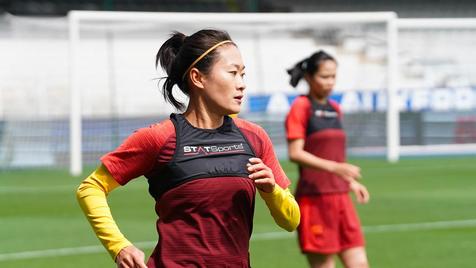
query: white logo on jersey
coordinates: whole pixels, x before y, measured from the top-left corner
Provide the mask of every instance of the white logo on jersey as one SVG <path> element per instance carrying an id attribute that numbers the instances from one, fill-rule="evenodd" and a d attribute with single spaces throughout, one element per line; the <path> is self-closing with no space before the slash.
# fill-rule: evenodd
<path id="1" fill-rule="evenodd" d="M 334 111 L 320 110 L 316 110 L 315 112 L 315 116 L 319 117 L 323 117 L 334 118 L 338 117 L 338 113 Z"/>
<path id="2" fill-rule="evenodd" d="M 231 153 L 236 152 L 240 152 L 244 151 L 244 147 L 242 143 L 238 144 L 226 145 L 219 146 L 221 145 L 217 145 L 193 146 L 185 146 L 183 147 L 184 155 L 196 155 L 202 153 L 206 155 L 210 154 Z"/>

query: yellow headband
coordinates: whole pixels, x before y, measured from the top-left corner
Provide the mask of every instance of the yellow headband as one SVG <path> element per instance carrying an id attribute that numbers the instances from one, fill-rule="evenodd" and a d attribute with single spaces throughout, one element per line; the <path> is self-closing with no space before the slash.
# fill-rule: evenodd
<path id="1" fill-rule="evenodd" d="M 182 77 L 183 80 L 185 77 L 189 72 L 195 65 L 197 63 L 208 54 L 219 46 L 226 43 L 230 43 L 233 41 L 229 40 L 225 40 L 225 41 L 220 42 L 210 48 L 206 51 L 200 56 L 189 66 L 185 72 Z"/>

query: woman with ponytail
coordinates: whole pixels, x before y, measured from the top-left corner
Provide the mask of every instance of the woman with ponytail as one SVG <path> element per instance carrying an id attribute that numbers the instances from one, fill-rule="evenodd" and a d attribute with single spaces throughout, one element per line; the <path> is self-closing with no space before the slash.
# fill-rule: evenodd
<path id="1" fill-rule="evenodd" d="M 77 198 L 94 231 L 119 267 L 250 267 L 249 254 L 249 240 L 251 235 L 256 191 L 264 199 L 275 222 L 288 231 L 293 231 L 299 223 L 300 215 L 299 208 L 288 188 L 290 183 L 275 156 L 271 141 L 263 129 L 256 125 L 241 119 L 227 116 L 239 113 L 245 89 L 244 78 L 245 68 L 239 50 L 226 32 L 215 30 L 201 30 L 189 36 L 176 32 L 161 46 L 156 57 L 156 65 L 160 65 L 168 73 L 162 86 L 165 100 L 184 113 L 173 113 L 168 119 L 146 128 L 139 129 L 125 140 L 116 150 L 101 157 L 101 165 L 78 187 Z M 107 194 L 116 188 L 143 175 L 148 181 L 150 194 L 156 201 L 155 210 L 158 216 L 156 226 L 159 237 L 157 245 L 145 265 L 144 254 L 123 236 L 113 219 L 106 201 Z M 176 87 L 190 98 L 187 107 L 175 98 L 173 92 Z"/>
<path id="2" fill-rule="evenodd" d="M 354 193 L 359 203 L 367 203 L 369 199 L 369 194 L 366 188 L 358 181 L 361 176 L 359 167 L 346 163 L 345 149 L 346 137 L 341 124 L 342 114 L 338 104 L 328 98 L 335 84 L 337 65 L 336 60 L 326 52 L 320 51 L 299 62 L 288 71 L 290 78 L 290 84 L 295 88 L 301 79 L 305 80 L 309 88 L 308 94 L 297 98 L 293 103 L 285 122 L 288 145 L 289 159 L 299 165 L 299 179 L 296 194 L 301 213 L 301 223 L 298 228 L 299 242 L 302 251 L 306 256 L 311 268 L 335 268 L 334 255 L 338 255 L 345 267 L 351 268 L 358 267 L 369 267 L 364 246 L 364 240 L 359 220 L 354 207 L 348 193 L 350 190 Z"/>

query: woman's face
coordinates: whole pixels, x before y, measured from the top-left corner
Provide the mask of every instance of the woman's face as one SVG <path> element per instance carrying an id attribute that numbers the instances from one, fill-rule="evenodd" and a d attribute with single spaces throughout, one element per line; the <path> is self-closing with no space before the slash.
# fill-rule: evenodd
<path id="1" fill-rule="evenodd" d="M 307 76 L 306 80 L 309 84 L 311 92 L 313 95 L 320 99 L 327 98 L 331 93 L 335 85 L 336 79 L 337 64 L 332 60 L 326 60 L 321 62 L 319 66 L 318 71 L 312 76 Z"/>
<path id="2" fill-rule="evenodd" d="M 217 49 L 218 57 L 210 71 L 205 77 L 203 82 L 205 97 L 207 103 L 207 107 L 211 110 L 224 115 L 239 113 L 243 99 L 245 87 L 246 87 L 243 78 L 245 73 L 244 70 L 245 66 L 244 66 L 240 52 L 236 46 L 232 45 L 225 45 Z"/>

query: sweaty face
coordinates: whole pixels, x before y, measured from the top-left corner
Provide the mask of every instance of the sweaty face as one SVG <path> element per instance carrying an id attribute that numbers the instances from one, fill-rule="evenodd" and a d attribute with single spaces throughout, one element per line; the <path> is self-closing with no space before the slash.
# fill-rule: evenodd
<path id="1" fill-rule="evenodd" d="M 205 77 L 204 83 L 204 91 L 207 102 L 207 107 L 217 113 L 225 115 L 239 113 L 244 93 L 245 85 L 243 78 L 245 73 L 244 70 L 244 65 L 239 51 L 237 47 L 233 45 L 224 45 L 224 46 L 217 48 L 218 57 L 210 71 Z"/>
<path id="2" fill-rule="evenodd" d="M 321 62 L 319 66 L 318 72 L 317 72 L 311 77 L 308 80 L 310 87 L 311 93 L 318 98 L 321 99 L 327 98 L 330 94 L 335 85 L 336 77 L 337 65 L 334 61 L 330 60 L 326 60 Z"/>

